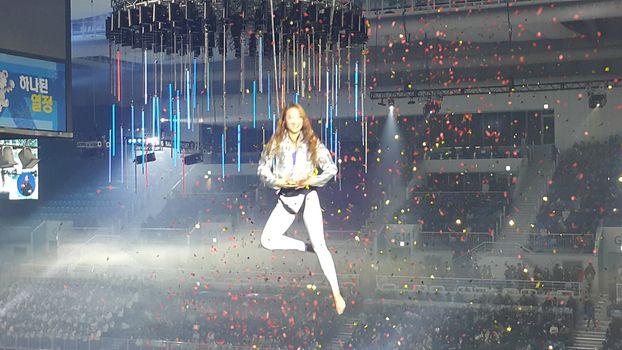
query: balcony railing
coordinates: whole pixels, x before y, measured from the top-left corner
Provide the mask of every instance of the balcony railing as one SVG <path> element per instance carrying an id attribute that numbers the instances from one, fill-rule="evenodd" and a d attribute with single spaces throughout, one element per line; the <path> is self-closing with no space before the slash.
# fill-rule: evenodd
<path id="1" fill-rule="evenodd" d="M 511 280 L 481 279 L 459 278 L 446 278 L 406 276 L 376 275 L 376 290 L 382 292 L 403 292 L 407 293 L 428 292 L 434 293 L 439 292 L 482 293 L 507 293 L 511 295 L 528 295 L 532 293 L 540 294 L 555 293 L 560 296 L 566 296 L 572 294 L 574 297 L 579 295 L 581 286 L 579 282 L 551 281 Z"/>
<path id="2" fill-rule="evenodd" d="M 565 253 L 569 252 L 574 253 L 585 253 L 589 254 L 593 253 L 595 240 L 594 239 L 594 235 L 572 234 L 563 233 L 555 234 L 548 233 L 550 234 L 530 234 L 527 244 L 527 247 L 534 252 L 550 252 L 554 251 Z"/>
<path id="3" fill-rule="evenodd" d="M 126 339 L 106 338 L 86 340 L 82 339 L 69 339 L 49 337 L 30 337 L 11 335 L 0 335 L 0 348 L 16 350 L 45 349 L 72 350 L 104 350 L 108 349 L 125 350 L 215 350 L 222 349 L 235 350 L 250 349 L 251 345 L 243 346 L 226 345 L 225 346 L 214 343 L 210 344 L 142 339 Z M 264 346 L 260 344 L 256 344 L 259 348 L 269 350 L 274 348 Z"/>

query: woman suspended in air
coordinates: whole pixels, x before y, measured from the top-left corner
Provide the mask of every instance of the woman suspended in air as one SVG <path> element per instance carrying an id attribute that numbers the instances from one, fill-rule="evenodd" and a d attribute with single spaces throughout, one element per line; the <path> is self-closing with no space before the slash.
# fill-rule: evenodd
<path id="1" fill-rule="evenodd" d="M 276 131 L 263 150 L 258 168 L 258 175 L 266 185 L 278 190 L 278 201 L 267 222 L 261 237 L 262 246 L 270 250 L 297 250 L 303 252 L 316 252 L 321 267 L 331 286 L 337 313 L 341 314 L 345 311 L 346 303 L 340 292 L 334 261 L 325 241 L 322 213 L 316 188 L 324 186 L 337 174 L 337 168 L 327 147 L 319 141 L 303 108 L 298 104 L 290 104 L 282 112 Z M 312 244 L 286 236 L 285 233 L 291 225 L 299 211 L 302 211 L 304 223 Z"/>

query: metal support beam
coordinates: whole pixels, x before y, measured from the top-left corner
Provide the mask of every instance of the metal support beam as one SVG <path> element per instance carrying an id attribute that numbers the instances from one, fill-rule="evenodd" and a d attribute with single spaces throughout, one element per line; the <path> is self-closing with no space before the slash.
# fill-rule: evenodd
<path id="1" fill-rule="evenodd" d="M 603 79 L 601 80 L 577 81 L 562 82 L 528 83 L 513 85 L 492 85 L 472 87 L 440 88 L 436 88 L 409 90 L 377 91 L 370 91 L 370 97 L 372 100 L 385 99 L 405 99 L 403 98 L 426 100 L 448 96 L 475 95 L 504 94 L 517 93 L 540 92 L 567 90 L 603 90 L 620 86 L 620 79 Z"/>

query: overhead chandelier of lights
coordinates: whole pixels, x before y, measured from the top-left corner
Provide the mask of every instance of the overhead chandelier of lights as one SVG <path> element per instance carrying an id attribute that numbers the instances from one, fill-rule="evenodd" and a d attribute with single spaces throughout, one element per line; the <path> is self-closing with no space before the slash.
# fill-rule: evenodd
<path id="1" fill-rule="evenodd" d="M 112 145 L 116 143 L 117 131 L 123 139 L 123 126 L 128 121 L 115 118 L 119 106 L 130 106 L 131 134 L 124 135 L 129 138 L 171 140 L 173 164 L 183 158 L 182 135 L 201 123 L 207 123 L 209 114 L 213 115 L 213 125 L 222 120 L 223 130 L 221 137 L 222 159 L 222 178 L 225 179 L 224 162 L 228 141 L 227 99 L 236 91 L 243 98 L 252 92 L 252 127 L 257 128 L 257 115 L 262 114 L 275 131 L 276 120 L 287 99 L 297 103 L 299 98 L 315 99 L 314 103 L 325 104 L 325 114 L 322 118 L 321 139 L 339 156 L 338 123 L 332 122 L 339 117 L 339 90 L 347 83 L 348 103 L 353 106 L 355 122 L 360 121 L 362 141 L 366 146 L 366 121 L 363 117 L 366 81 L 367 47 L 369 23 L 363 14 L 363 10 L 351 1 L 337 0 L 278 1 L 274 0 L 111 0 L 112 14 L 106 18 L 106 36 L 110 46 L 111 94 L 114 98 L 109 135 Z M 142 61 L 141 69 L 143 93 L 137 99 L 132 88 L 129 104 L 122 90 L 124 58 L 135 57 L 139 50 Z M 222 83 L 218 98 L 212 98 L 215 75 Z M 266 110 L 259 110 L 257 99 L 258 94 L 265 94 Z M 237 144 L 239 153 L 241 118 L 238 113 L 237 128 Z M 114 161 L 116 152 L 113 145 L 109 163 Z M 233 70 L 240 79 L 230 79 Z M 130 66 L 133 87 L 134 66 Z M 270 57 L 269 64 L 264 64 L 264 57 Z M 216 52 L 221 61 L 215 64 Z M 239 70 L 231 69 L 239 63 Z M 348 77 L 342 84 L 341 76 Z M 140 130 L 140 135 L 135 135 L 135 130 Z"/>
<path id="2" fill-rule="evenodd" d="M 350 2 L 344 4 L 334 1 L 281 1 L 276 4 L 272 1 L 264 0 L 247 1 L 173 0 L 144 1 L 126 0 L 112 0 L 112 13 L 106 20 L 106 38 L 118 45 L 184 55 L 191 52 L 198 57 L 206 47 L 210 58 L 216 47 L 221 55 L 225 47 L 225 37 L 231 38 L 236 57 L 242 56 L 242 46 L 246 44 L 250 56 L 257 54 L 259 37 L 268 43 L 274 42 L 277 50 L 284 49 L 292 52 L 293 38 L 300 44 L 326 45 L 330 50 L 339 40 L 343 45 L 362 46 L 367 42 L 366 18 L 362 15 L 362 9 L 356 7 Z M 263 55 L 272 55 L 271 47 L 265 46 Z M 272 25 L 270 13 L 274 13 L 274 31 Z"/>

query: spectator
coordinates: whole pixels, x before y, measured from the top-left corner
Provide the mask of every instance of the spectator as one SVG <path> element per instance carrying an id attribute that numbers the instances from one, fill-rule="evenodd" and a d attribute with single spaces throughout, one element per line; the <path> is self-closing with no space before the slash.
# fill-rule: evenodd
<path id="1" fill-rule="evenodd" d="M 589 331 L 590 327 L 590 322 L 592 322 L 592 325 L 595 329 L 596 325 L 595 314 L 595 310 L 593 302 L 590 298 L 586 298 L 584 304 L 584 310 L 585 316 L 587 319 L 587 328 Z"/>
<path id="2" fill-rule="evenodd" d="M 606 332 L 606 338 L 603 344 L 603 350 L 617 350 L 622 348 L 622 318 L 616 316 L 612 318 L 612 320 Z"/>
<path id="3" fill-rule="evenodd" d="M 588 284 L 591 286 L 596 274 L 596 272 L 593 266 L 592 262 L 589 262 L 587 267 L 585 268 L 584 273 L 585 278 Z"/>

